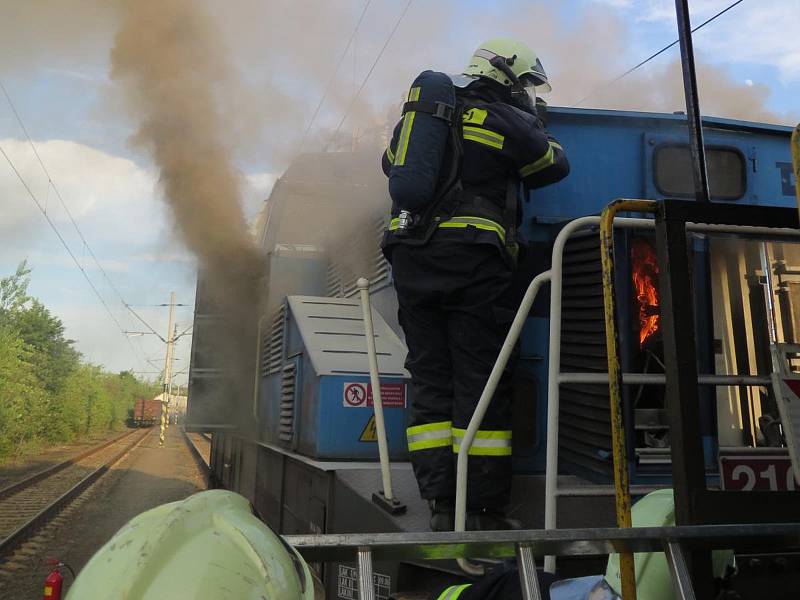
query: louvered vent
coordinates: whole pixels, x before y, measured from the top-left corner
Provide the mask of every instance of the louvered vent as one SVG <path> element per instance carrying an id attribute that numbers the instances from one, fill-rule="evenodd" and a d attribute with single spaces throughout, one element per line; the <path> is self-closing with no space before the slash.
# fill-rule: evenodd
<path id="1" fill-rule="evenodd" d="M 328 265 L 326 280 L 326 296 L 331 297 L 337 297 L 341 295 L 342 281 L 341 273 L 339 268 L 332 259 Z"/>
<path id="2" fill-rule="evenodd" d="M 388 282 L 389 267 L 380 248 L 386 224 L 383 217 L 376 217 L 374 224 L 374 235 L 366 238 L 356 236 L 349 244 L 343 255 L 359 256 L 367 252 L 370 256 L 366 274 L 372 287 Z M 326 295 L 330 297 L 348 297 L 357 293 L 356 281 L 365 274 L 354 273 L 350 264 L 334 257 L 329 264 L 326 285 Z M 371 244 L 370 240 L 375 240 Z"/>
<path id="3" fill-rule="evenodd" d="M 281 381 L 280 422 L 278 431 L 280 440 L 288 443 L 292 441 L 293 435 L 295 396 L 296 364 L 292 362 L 287 364 L 283 367 Z"/>
<path id="4" fill-rule="evenodd" d="M 283 360 L 286 317 L 286 305 L 284 301 L 274 316 L 270 329 L 262 333 L 261 374 L 263 377 L 278 372 L 281 368 Z"/>
<path id="5" fill-rule="evenodd" d="M 566 372 L 591 372 L 606 373 L 608 368 L 605 341 L 602 277 L 599 239 L 596 232 L 582 236 L 575 236 L 566 244 L 563 267 L 561 371 Z M 604 480 L 612 472 L 609 456 L 611 445 L 608 387 L 598 385 L 564 384 L 560 390 L 560 455 L 563 468 L 576 474 Z"/>

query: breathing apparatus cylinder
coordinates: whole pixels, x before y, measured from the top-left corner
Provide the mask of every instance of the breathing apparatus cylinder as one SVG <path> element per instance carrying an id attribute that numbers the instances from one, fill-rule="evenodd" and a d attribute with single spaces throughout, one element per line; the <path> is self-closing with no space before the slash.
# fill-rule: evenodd
<path id="1" fill-rule="evenodd" d="M 427 70 L 419 74 L 412 84 L 407 101 L 403 107 L 403 118 L 392 167 L 389 173 L 389 190 L 395 209 L 400 213 L 396 233 L 401 235 L 413 226 L 413 215 L 434 201 L 441 168 L 446 153 L 450 127 L 455 111 L 455 88 L 450 77 L 444 73 Z"/>

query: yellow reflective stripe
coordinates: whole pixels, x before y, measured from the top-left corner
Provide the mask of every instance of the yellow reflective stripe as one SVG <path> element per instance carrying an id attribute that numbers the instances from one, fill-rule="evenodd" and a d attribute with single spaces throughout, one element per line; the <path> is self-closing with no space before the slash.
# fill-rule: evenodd
<path id="1" fill-rule="evenodd" d="M 452 443 L 452 438 L 451 421 L 439 422 L 415 426 L 407 428 L 407 438 L 409 451 L 415 451 L 441 447 L 449 447 Z"/>
<path id="2" fill-rule="evenodd" d="M 512 430 L 478 430 L 475 436 L 475 440 L 487 440 L 491 439 L 498 440 L 512 440 Z M 453 436 L 457 438 L 462 439 L 466 433 L 466 429 L 452 428 Z"/>
<path id="3" fill-rule="evenodd" d="M 554 148 L 558 148 L 558 149 L 563 151 L 563 147 L 557 142 L 553 141 L 549 141 L 550 146 Z"/>
<path id="4" fill-rule="evenodd" d="M 487 117 L 488 115 L 488 111 L 484 109 L 476 108 L 472 108 L 465 112 L 462 116 L 462 121 L 465 125 L 471 123 L 477 125 L 482 125 Z"/>
<path id="5" fill-rule="evenodd" d="M 386 154 L 388 159 L 390 163 L 394 163 L 395 156 L 391 149 L 391 145 L 386 148 Z"/>
<path id="6" fill-rule="evenodd" d="M 437 422 L 426 424 L 409 427 L 407 429 L 407 434 L 414 435 L 421 433 L 434 431 L 445 430 L 449 433 L 452 429 L 452 421 L 446 421 L 444 422 Z"/>
<path id="7" fill-rule="evenodd" d="M 495 232 L 504 244 L 506 235 L 505 230 L 500 224 L 488 219 L 477 217 L 461 216 L 452 218 L 439 224 L 438 228 L 465 228 L 471 226 L 480 229 Z M 396 217 L 391 219 L 388 228 L 389 231 L 396 231 L 399 227 L 399 218 Z"/>
<path id="8" fill-rule="evenodd" d="M 512 432 L 509 430 L 479 430 L 476 434 L 468 455 L 479 456 L 510 456 L 512 453 Z M 466 429 L 453 428 L 453 452 L 459 452 L 461 443 L 466 433 Z"/>
<path id="9" fill-rule="evenodd" d="M 410 111 L 404 115 L 403 123 L 399 137 L 397 153 L 393 163 L 396 167 L 404 165 L 411 131 L 416 112 Z M 408 97 L 408 101 L 415 101 L 419 99 L 420 91 L 420 87 L 415 87 L 410 90 Z"/>
<path id="10" fill-rule="evenodd" d="M 483 128 L 468 126 L 463 126 L 463 136 L 465 140 L 468 140 L 483 144 L 499 150 L 502 150 L 504 143 L 504 136 L 495 132 Z"/>
<path id="11" fill-rule="evenodd" d="M 462 593 L 462 592 L 473 584 L 463 584 L 461 585 L 457 585 L 451 586 L 445 589 L 437 598 L 437 600 L 454 600 L 458 598 Z"/>
<path id="12" fill-rule="evenodd" d="M 452 218 L 439 224 L 438 228 L 465 228 L 469 226 L 475 227 L 479 229 L 496 232 L 504 244 L 506 235 L 505 230 L 501 225 L 491 220 L 478 217 L 472 217 L 462 216 Z"/>
<path id="13" fill-rule="evenodd" d="M 523 166 L 519 171 L 519 172 L 522 177 L 526 177 L 536 173 L 554 164 L 555 158 L 553 147 L 557 145 L 551 142 L 546 153 L 540 158 L 532 163 Z"/>

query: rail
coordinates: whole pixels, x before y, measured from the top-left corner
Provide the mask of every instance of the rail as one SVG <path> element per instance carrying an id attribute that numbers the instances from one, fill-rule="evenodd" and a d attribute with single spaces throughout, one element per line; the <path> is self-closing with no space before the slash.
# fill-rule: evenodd
<path id="1" fill-rule="evenodd" d="M 457 460 L 457 477 L 455 511 L 455 532 L 465 532 L 466 512 L 468 459 L 469 451 L 504 371 L 511 354 L 524 326 L 528 314 L 542 285 L 551 279 L 548 271 L 536 276 L 529 286 L 514 319 L 470 421 L 459 449 Z M 479 575 L 483 571 L 478 567 L 469 564 L 464 560 L 459 558 L 459 564 L 463 570 L 471 574 Z"/>
<path id="2" fill-rule="evenodd" d="M 598 556 L 622 552 L 665 552 L 671 570 L 674 587 L 681 600 L 694 598 L 684 555 L 685 551 L 692 548 L 770 551 L 779 548 L 790 550 L 800 549 L 800 524 L 781 523 L 757 525 L 714 525 L 628 529 L 608 528 L 472 532 L 416 532 L 353 534 L 295 535 L 284 536 L 285 540 L 301 554 L 307 562 L 353 561 L 358 563 L 358 582 L 361 600 L 376 600 L 371 575 L 373 561 L 456 560 L 518 557 L 523 598 L 527 600 L 540 600 L 541 596 L 533 571 L 525 568 L 531 566 L 533 558 L 546 555 L 569 556 Z"/>
<path id="3" fill-rule="evenodd" d="M 196 465 L 202 474 L 205 485 L 208 487 L 210 479 L 210 466 L 192 437 L 183 429 L 182 431 L 185 441 L 196 464 Z M 200 435 L 210 443 L 204 434 L 198 434 Z"/>
<path id="4" fill-rule="evenodd" d="M 60 511 L 62 507 L 80 494 L 104 474 L 117 462 L 146 439 L 152 430 L 147 429 L 144 434 L 131 444 L 127 445 L 108 460 L 88 474 L 72 487 L 3 539 L 0 543 L 0 556 L 6 556 L 35 531 L 42 526 L 52 517 Z"/>
<path id="5" fill-rule="evenodd" d="M 576 231 L 598 226 L 601 220 L 600 216 L 588 216 L 571 221 L 559 233 L 553 247 L 551 275 L 550 333 L 548 357 L 548 406 L 546 453 L 545 498 L 545 529 L 557 528 L 557 505 L 558 487 L 557 480 L 560 390 L 561 383 L 608 384 L 608 374 L 596 373 L 562 373 L 560 369 L 561 307 L 563 253 L 567 241 Z M 687 231 L 703 233 L 729 233 L 743 235 L 796 238 L 800 237 L 800 231 L 790 228 L 777 228 L 754 226 L 728 225 L 700 223 L 686 223 Z M 727 375 L 701 374 L 698 382 L 704 385 L 769 385 L 770 377 L 766 375 Z M 665 384 L 666 376 L 638 373 L 622 373 L 623 384 Z M 613 222 L 615 228 L 638 229 L 655 229 L 655 223 L 652 219 L 616 217 Z M 545 557 L 545 571 L 555 572 L 555 557 Z"/>
<path id="6" fill-rule="evenodd" d="M 78 461 L 88 457 L 115 443 L 116 443 L 133 434 L 137 430 L 132 430 L 115 437 L 99 445 L 88 449 L 66 460 L 37 472 L 19 481 L 0 489 L 0 501 L 70 466 Z"/>
<path id="7" fill-rule="evenodd" d="M 800 124 L 798 124 L 792 132 L 791 142 L 792 165 L 795 181 L 795 190 L 798 207 L 798 211 L 800 211 Z"/>
<path id="8" fill-rule="evenodd" d="M 600 240 L 607 358 L 612 440 L 612 456 L 615 493 L 615 509 L 618 528 L 632 528 L 632 504 L 630 490 L 622 398 L 623 381 L 620 360 L 620 340 L 617 326 L 618 318 L 615 283 L 614 221 L 617 214 L 622 211 L 655 212 L 656 202 L 649 200 L 618 200 L 611 203 L 602 211 L 600 229 Z M 619 559 L 621 582 L 621 593 L 623 600 L 636 600 L 637 596 L 634 556 L 629 552 L 620 552 Z"/>

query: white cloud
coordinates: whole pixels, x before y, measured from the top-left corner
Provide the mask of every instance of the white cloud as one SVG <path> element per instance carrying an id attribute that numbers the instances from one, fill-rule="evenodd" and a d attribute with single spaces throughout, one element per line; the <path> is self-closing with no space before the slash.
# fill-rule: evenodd
<path id="1" fill-rule="evenodd" d="M 124 157 L 115 156 L 72 141 L 54 140 L 36 142 L 36 148 L 105 274 L 102 273 L 75 230 L 28 143 L 17 139 L 0 139 L 0 146 L 9 156 L 39 202 L 47 207 L 47 213 L 123 328 L 136 331 L 143 327 L 123 306 L 105 277 L 109 277 L 128 303 L 149 305 L 166 302 L 172 289 L 177 292 L 179 302 L 193 304 L 195 262 L 175 236 L 171 217 L 161 198 L 154 173 Z M 0 156 L 0 269 L 0 276 L 10 273 L 20 260 L 27 258 L 33 269 L 30 291 L 64 322 L 67 336 L 76 340 L 76 347 L 89 360 L 110 369 L 145 368 L 69 256 L 5 160 Z M 166 309 L 146 308 L 139 313 L 160 332 L 166 332 Z M 143 347 L 148 354 L 162 354 L 163 344 L 153 335 L 132 342 Z M 178 315 L 188 325 L 191 320 L 191 308 Z"/>
<path id="2" fill-rule="evenodd" d="M 36 149 L 56 185 L 61 197 L 79 226 L 102 216 L 116 216 L 116 227 L 112 222 L 110 229 L 94 232 L 106 239 L 115 239 L 122 228 L 133 220 L 140 220 L 160 211 L 156 196 L 154 175 L 128 159 L 111 155 L 75 142 L 63 140 L 35 142 Z M 57 226 L 67 228 L 66 235 L 74 231 L 68 215 L 61 205 L 59 199 L 38 162 L 32 148 L 27 141 L 15 139 L 0 139 L 0 146 L 7 154 L 39 203 Z M 5 161 L 0 161 L 0 196 L 4 201 L 0 204 L 0 232 L 13 234 L 13 229 L 39 228 L 45 225 L 45 221 L 23 185 Z"/>
<path id="3" fill-rule="evenodd" d="M 777 67 L 784 82 L 800 80 L 800 47 L 796 40 L 796 33 L 800 28 L 800 11 L 797 0 L 774 0 L 770 2 L 751 2 L 738 5 L 696 34 L 694 39 L 696 48 L 706 61 L 716 63 L 747 63 L 767 67 Z M 677 36 L 676 26 L 675 5 L 673 0 L 593 0 L 596 2 L 612 6 L 639 23 L 661 24 L 672 35 Z M 731 4 L 730 0 L 694 0 L 690 3 L 692 23 L 695 27 Z"/>

